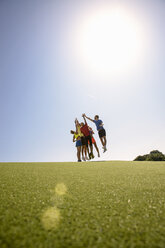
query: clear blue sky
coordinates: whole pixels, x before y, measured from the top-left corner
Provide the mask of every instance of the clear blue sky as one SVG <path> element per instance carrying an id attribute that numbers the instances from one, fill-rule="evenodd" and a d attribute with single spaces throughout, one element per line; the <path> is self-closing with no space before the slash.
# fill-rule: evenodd
<path id="1" fill-rule="evenodd" d="M 165 63 L 165 1 L 161 0 L 99 1 L 86 0 L 82 1 L 66 0 L 59 1 L 51 0 L 0 0 L 0 7 L 0 139 L 0 161 L 76 161 L 76 149 L 69 131 L 74 128 L 74 120 L 76 116 L 81 121 L 81 114 L 85 113 L 91 117 L 98 114 L 103 121 L 107 132 L 108 146 L 108 152 L 101 157 L 102 160 L 133 160 L 137 155 L 147 153 L 156 148 L 165 153 Z M 81 31 L 81 22 L 90 16 L 90 12 L 94 13 L 98 6 L 104 7 L 111 4 L 120 6 L 133 16 L 136 23 L 141 23 L 145 34 L 145 50 L 142 63 L 128 73 L 106 78 L 102 75 L 91 72 L 88 66 L 84 67 L 80 57 L 76 56 L 76 30 Z M 95 137 L 101 150 L 101 145 L 96 131 Z M 91 125 L 95 130 L 95 125 Z"/>

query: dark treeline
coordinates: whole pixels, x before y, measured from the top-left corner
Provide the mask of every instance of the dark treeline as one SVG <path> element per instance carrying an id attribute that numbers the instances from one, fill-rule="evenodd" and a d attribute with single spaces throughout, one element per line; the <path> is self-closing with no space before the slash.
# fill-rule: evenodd
<path id="1" fill-rule="evenodd" d="M 134 160 L 135 161 L 165 161 L 165 155 L 161 152 L 157 150 L 155 150 L 151 151 L 149 154 L 141 155 L 137 156 Z"/>

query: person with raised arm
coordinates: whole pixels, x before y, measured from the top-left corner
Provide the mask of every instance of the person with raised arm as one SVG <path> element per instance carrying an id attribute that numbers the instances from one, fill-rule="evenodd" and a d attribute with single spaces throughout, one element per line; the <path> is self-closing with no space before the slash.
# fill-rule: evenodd
<path id="1" fill-rule="evenodd" d="M 84 114 L 83 114 L 85 118 L 86 118 L 91 121 L 95 123 L 98 133 L 100 140 L 103 146 L 103 152 L 106 152 L 107 150 L 106 146 L 107 144 L 106 136 L 106 132 L 103 126 L 104 125 L 102 121 L 103 120 L 100 120 L 98 115 L 95 115 L 94 119 L 92 119 L 88 117 Z"/>
<path id="2" fill-rule="evenodd" d="M 94 158 L 93 151 L 92 140 L 88 126 L 85 118 L 83 114 L 82 116 L 84 119 L 85 125 L 82 121 L 80 125 L 82 126 L 81 127 L 80 129 L 83 134 L 84 134 L 86 143 L 86 147 L 89 157 L 89 159 Z M 90 151 L 89 153 L 88 142 L 89 141 Z"/>
<path id="3" fill-rule="evenodd" d="M 77 131 L 76 132 L 72 130 L 70 132 L 73 136 L 73 142 L 75 142 L 76 141 L 77 155 L 78 162 L 81 162 L 81 149 L 82 143 L 81 142 L 81 138 Z"/>
<path id="4" fill-rule="evenodd" d="M 75 122 L 76 130 L 79 135 L 80 135 L 81 139 L 82 147 L 82 152 L 81 150 L 82 154 L 82 160 L 85 161 L 90 159 L 88 158 L 87 155 L 86 140 L 84 135 L 81 131 L 80 128 L 81 130 L 81 126 L 77 119 L 76 117 Z"/>

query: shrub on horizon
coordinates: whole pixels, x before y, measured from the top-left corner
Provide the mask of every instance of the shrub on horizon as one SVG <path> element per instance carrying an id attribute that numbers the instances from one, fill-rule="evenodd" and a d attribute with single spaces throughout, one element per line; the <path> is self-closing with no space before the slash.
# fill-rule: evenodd
<path id="1" fill-rule="evenodd" d="M 141 155 L 137 156 L 134 160 L 135 161 L 165 161 L 165 155 L 161 152 L 157 150 L 155 150 L 151 151 L 149 154 Z"/>

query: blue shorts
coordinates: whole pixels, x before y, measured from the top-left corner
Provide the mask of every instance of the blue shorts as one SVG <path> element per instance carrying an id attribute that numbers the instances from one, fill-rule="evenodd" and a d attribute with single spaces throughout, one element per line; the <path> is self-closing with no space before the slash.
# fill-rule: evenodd
<path id="1" fill-rule="evenodd" d="M 81 140 L 77 140 L 76 143 L 76 147 L 82 146 Z"/>

